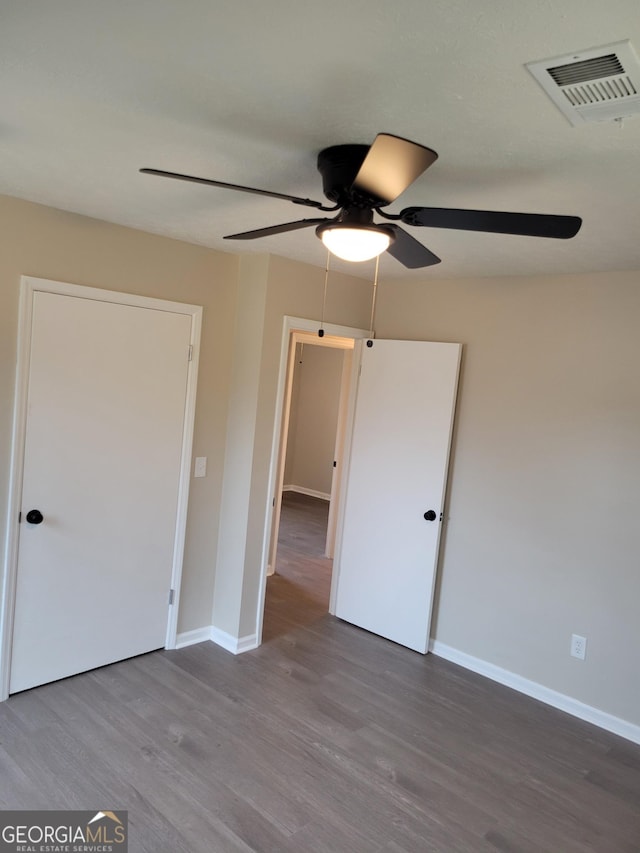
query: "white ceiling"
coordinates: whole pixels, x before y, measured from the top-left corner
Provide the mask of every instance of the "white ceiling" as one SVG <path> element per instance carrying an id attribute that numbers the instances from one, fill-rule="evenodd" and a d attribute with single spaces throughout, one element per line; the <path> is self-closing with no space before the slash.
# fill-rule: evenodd
<path id="1" fill-rule="evenodd" d="M 333 0 L 312 3 L 299 0 L 57 0 L 49 3 L 0 0 L 0 193 L 224 250 L 272 252 L 323 267 L 326 255 L 312 228 L 245 243 L 222 241 L 222 235 L 316 215 L 313 210 L 277 200 L 138 174 L 143 166 L 191 174 L 324 200 L 315 163 L 318 150 L 329 145 L 352 142 L 369 144 L 380 130 L 402 136 L 437 150 L 440 159 L 388 210 L 414 205 L 478 208 L 581 215 L 585 222 L 576 239 L 565 241 L 420 228 L 407 228 L 444 261 L 430 270 L 408 271 L 387 255 L 380 266 L 383 276 L 455 277 L 640 269 L 640 118 L 572 127 L 525 69 L 523 63 L 629 38 L 640 51 L 640 16 L 636 0 Z M 354 273 L 371 276 L 371 263 L 348 267 Z"/>

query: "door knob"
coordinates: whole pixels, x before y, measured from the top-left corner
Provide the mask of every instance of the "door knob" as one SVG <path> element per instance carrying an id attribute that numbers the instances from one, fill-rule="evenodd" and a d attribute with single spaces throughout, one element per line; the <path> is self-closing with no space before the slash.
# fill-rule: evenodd
<path id="1" fill-rule="evenodd" d="M 433 521 L 435 520 L 437 516 L 435 511 L 433 510 L 428 510 L 428 511 L 424 513 L 424 519 L 428 521 Z"/>
<path id="2" fill-rule="evenodd" d="M 36 525 L 41 523 L 43 520 L 43 516 L 41 512 L 37 509 L 33 509 L 26 513 L 26 520 L 28 523 Z"/>

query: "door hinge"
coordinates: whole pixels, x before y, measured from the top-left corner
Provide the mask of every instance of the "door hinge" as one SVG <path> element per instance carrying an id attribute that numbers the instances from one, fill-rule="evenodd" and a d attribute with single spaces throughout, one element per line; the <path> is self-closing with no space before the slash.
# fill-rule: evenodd
<path id="1" fill-rule="evenodd" d="M 193 358 L 193 345 L 189 345 L 188 350 L 188 361 L 191 362 Z"/>
<path id="2" fill-rule="evenodd" d="M 170 589 L 169 594 L 169 605 L 173 605 L 175 596 L 175 591 L 174 589 Z"/>
<path id="3" fill-rule="evenodd" d="M 19 514 L 18 523 L 21 523 L 22 516 L 22 512 L 20 510 Z"/>
<path id="4" fill-rule="evenodd" d="M 333 468 L 337 468 L 337 462 L 335 459 L 333 462 Z"/>

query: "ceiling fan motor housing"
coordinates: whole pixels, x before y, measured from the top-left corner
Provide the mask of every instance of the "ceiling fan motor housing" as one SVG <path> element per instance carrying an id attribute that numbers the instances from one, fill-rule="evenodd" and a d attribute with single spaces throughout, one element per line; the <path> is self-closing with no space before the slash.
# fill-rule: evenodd
<path id="1" fill-rule="evenodd" d="M 349 191 L 371 146 L 359 144 L 346 144 L 333 146 L 324 149 L 318 154 L 317 167 L 322 177 L 324 195 L 331 201 L 342 206 L 348 204 L 353 203 L 354 199 Z"/>

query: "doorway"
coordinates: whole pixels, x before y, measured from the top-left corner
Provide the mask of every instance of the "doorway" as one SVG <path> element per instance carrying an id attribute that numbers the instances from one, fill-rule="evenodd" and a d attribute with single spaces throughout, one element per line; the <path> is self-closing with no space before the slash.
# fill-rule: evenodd
<path id="1" fill-rule="evenodd" d="M 427 652 L 444 503 L 461 353 L 461 344 L 416 341 L 372 340 L 357 348 L 358 392 L 354 412 L 340 533 L 329 612 L 343 620 L 423 654 Z"/>
<path id="2" fill-rule="evenodd" d="M 422 653 L 427 652 L 441 529 L 445 514 L 444 503 L 462 345 L 455 343 L 371 339 L 354 343 L 348 409 L 345 419 L 344 469 L 338 478 L 345 499 L 340 501 L 335 569 L 332 573 L 329 614 Z M 270 478 L 270 501 L 267 512 L 263 544 L 263 583 L 258 604 L 258 644 L 262 638 L 269 546 L 278 527 L 283 479 L 283 443 L 289 426 L 292 352 L 290 332 L 297 330 L 291 318 L 285 318 Z M 349 337 L 368 338 L 366 333 Z"/>
<path id="3" fill-rule="evenodd" d="M 293 330 L 290 335 L 285 393 L 282 412 L 282 426 L 278 460 L 277 485 L 271 536 L 265 610 L 264 639 L 270 639 L 296 626 L 307 625 L 326 614 L 330 608 L 331 577 L 340 491 L 340 481 L 351 377 L 354 339 Z"/>

